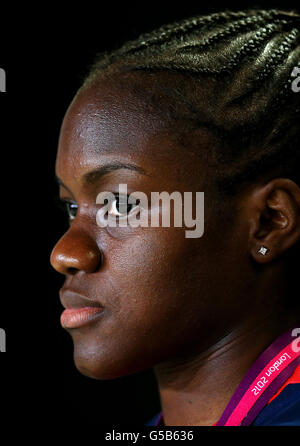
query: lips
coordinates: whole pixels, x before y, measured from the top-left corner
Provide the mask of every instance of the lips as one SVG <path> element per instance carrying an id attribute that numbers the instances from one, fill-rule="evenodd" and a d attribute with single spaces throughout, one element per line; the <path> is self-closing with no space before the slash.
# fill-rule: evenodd
<path id="1" fill-rule="evenodd" d="M 100 307 L 82 307 L 84 308 L 72 309 L 68 309 L 64 310 L 61 316 L 60 320 L 61 324 L 64 328 L 76 328 L 86 324 L 93 320 L 98 316 L 103 313 L 104 309 Z"/>
<path id="2" fill-rule="evenodd" d="M 60 298 L 61 302 L 65 309 L 61 315 L 60 319 L 61 325 L 65 328 L 76 328 L 86 324 L 98 318 L 103 312 L 104 308 L 99 302 L 82 295 L 77 292 L 73 290 L 62 288 L 60 291 Z"/>

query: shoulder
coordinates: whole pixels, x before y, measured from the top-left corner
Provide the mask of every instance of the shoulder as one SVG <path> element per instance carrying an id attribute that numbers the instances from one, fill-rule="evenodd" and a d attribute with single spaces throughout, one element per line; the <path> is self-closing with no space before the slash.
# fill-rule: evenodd
<path id="1" fill-rule="evenodd" d="M 280 392 L 278 396 L 269 403 L 260 413 L 253 423 L 252 426 L 300 426 L 300 383 L 294 383 L 288 385 Z"/>

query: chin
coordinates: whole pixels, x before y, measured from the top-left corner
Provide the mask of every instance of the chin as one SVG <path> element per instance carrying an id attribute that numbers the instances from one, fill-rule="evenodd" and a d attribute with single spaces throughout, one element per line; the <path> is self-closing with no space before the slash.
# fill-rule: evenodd
<path id="1" fill-rule="evenodd" d="M 110 380 L 122 376 L 122 372 L 111 363 L 95 358 L 96 357 L 79 356 L 74 353 L 74 362 L 75 366 L 80 373 L 85 376 L 91 378 L 101 380 Z"/>
<path id="2" fill-rule="evenodd" d="M 75 366 L 80 373 L 85 376 L 93 379 L 100 380 L 111 380 L 135 373 L 140 370 L 133 364 L 126 364 L 122 361 L 120 357 L 114 359 L 112 354 L 107 356 L 103 355 L 88 354 L 87 352 L 79 352 L 74 349 L 74 353 L 73 357 Z"/>
<path id="3" fill-rule="evenodd" d="M 78 371 L 83 375 L 94 379 L 103 380 L 111 380 L 136 373 L 153 367 L 158 361 L 156 356 L 145 351 L 142 345 L 133 345 L 129 342 L 123 343 L 118 338 L 114 343 L 111 339 L 110 342 L 100 342 L 96 337 L 88 338 L 80 336 L 76 337 L 74 335 L 73 340 L 74 344 L 73 355 L 74 364 Z"/>

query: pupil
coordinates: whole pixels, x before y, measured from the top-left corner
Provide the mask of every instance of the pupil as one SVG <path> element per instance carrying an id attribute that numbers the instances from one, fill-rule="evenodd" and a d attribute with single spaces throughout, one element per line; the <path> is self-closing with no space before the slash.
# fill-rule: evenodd
<path id="1" fill-rule="evenodd" d="M 129 204 L 127 201 L 127 199 L 120 199 L 120 197 L 117 197 L 116 200 L 116 208 L 119 213 L 124 214 L 129 213 L 131 209 L 132 204 Z"/>
<path id="2" fill-rule="evenodd" d="M 77 205 L 73 203 L 69 203 L 68 205 L 69 209 L 69 214 L 73 217 L 77 216 L 76 215 L 77 209 Z"/>

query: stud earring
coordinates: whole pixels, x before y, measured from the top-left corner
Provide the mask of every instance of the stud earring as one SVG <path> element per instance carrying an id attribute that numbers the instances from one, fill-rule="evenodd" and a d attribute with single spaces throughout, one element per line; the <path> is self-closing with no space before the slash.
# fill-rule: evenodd
<path id="1" fill-rule="evenodd" d="M 263 246 L 261 246 L 258 252 L 259 253 L 263 255 L 266 255 L 269 250 L 269 249 Z"/>

